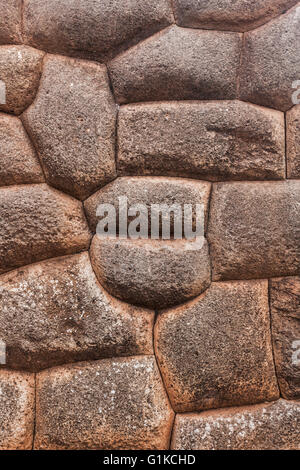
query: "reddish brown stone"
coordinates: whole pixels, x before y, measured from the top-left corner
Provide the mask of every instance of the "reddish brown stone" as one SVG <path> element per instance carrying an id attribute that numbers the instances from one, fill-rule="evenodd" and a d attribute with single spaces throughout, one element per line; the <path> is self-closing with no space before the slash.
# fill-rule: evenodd
<path id="1" fill-rule="evenodd" d="M 20 120 L 16 117 L 0 114 L 0 186 L 5 186 L 14 184 L 37 183 L 44 181 L 43 173 L 36 154 L 24 129 Z"/>
<path id="2" fill-rule="evenodd" d="M 1 2 L 0 7 L 0 44 L 12 44 L 21 42 L 21 18 L 22 4 L 22 0 L 6 0 Z"/>
<path id="3" fill-rule="evenodd" d="M 120 108 L 118 131 L 118 166 L 119 174 L 160 175 L 181 176 L 213 180 L 254 179 L 279 179 L 285 177 L 285 145 L 284 114 L 238 101 L 214 101 L 198 103 L 190 102 L 128 105 Z"/>
<path id="4" fill-rule="evenodd" d="M 158 371 L 154 357 L 148 356 L 141 356 L 132 358 L 114 359 L 57 368 L 40 373 L 37 377 L 37 415 L 35 449 L 117 449 L 121 450 L 148 449 L 168 449 L 174 414 L 171 408 Z"/>
<path id="5" fill-rule="evenodd" d="M 285 111 L 293 106 L 292 97 L 294 92 L 293 83 L 299 79 L 300 75 L 299 45 L 300 33 L 300 6 L 298 5 L 286 14 L 266 25 L 261 27 L 250 33 L 245 33 L 245 45 L 244 49 L 241 82 L 241 97 L 244 101 L 248 101 L 269 107 Z"/>
<path id="6" fill-rule="evenodd" d="M 42 69 L 42 61 L 44 53 L 30 47 L 22 46 L 0 46 L 0 78 L 5 83 L 6 89 L 6 104 L 0 104 L 0 111 L 4 111 L 9 113 L 20 114 L 31 104 L 35 97 L 39 83 Z"/>
<path id="7" fill-rule="evenodd" d="M 179 28 L 175 26 L 141 43 L 114 59 L 109 66 L 116 97 L 119 103 L 146 101 L 192 99 L 202 100 L 215 99 L 234 99 L 237 95 L 237 76 L 240 57 L 241 35 L 234 33 L 203 31 Z"/>
<path id="8" fill-rule="evenodd" d="M 83 200 L 103 185 L 116 177 L 114 141 L 116 110 L 115 104 L 109 88 L 108 78 L 105 67 L 94 63 L 60 57 L 48 56 L 45 60 L 43 77 L 37 98 L 33 104 L 24 115 L 24 122 L 39 151 L 46 177 L 50 184 Z"/>
<path id="9" fill-rule="evenodd" d="M 161 312 L 155 326 L 155 348 L 158 361 L 173 408 L 178 412 L 190 411 L 256 403 L 274 400 L 279 396 L 273 361 L 270 333 L 270 319 L 268 305 L 268 281 L 241 281 L 228 283 L 213 283 L 205 293 L 188 304 Z"/>
<path id="10" fill-rule="evenodd" d="M 91 246 L 91 260 L 97 276 L 101 284 L 113 295 L 127 302 L 157 309 L 183 302 L 198 295 L 210 285 L 210 263 L 207 242 L 189 240 L 143 240 L 103 238 L 95 236 Z"/>
<path id="11" fill-rule="evenodd" d="M 288 112 L 286 116 L 287 130 L 287 174 L 288 178 L 300 178 L 300 105 L 294 107 Z"/>
<path id="12" fill-rule="evenodd" d="M 15 372 L 7 370 L 0 370 L 0 450 L 31 450 L 33 442 L 34 420 L 35 384 L 34 375 L 22 372 Z"/>
<path id="13" fill-rule="evenodd" d="M 261 278 L 298 275 L 300 268 L 300 238 L 299 234 L 300 218 L 300 181 L 294 180 L 289 180 L 282 182 L 251 182 L 219 183 L 214 186 L 212 197 L 208 238 L 213 269 L 213 280 Z"/>
<path id="14" fill-rule="evenodd" d="M 176 450 L 300 450 L 300 403 L 280 400 L 272 404 L 257 405 L 245 408 L 232 408 L 225 410 L 218 410 L 196 414 L 187 414 L 177 415 L 175 423 L 171 449 Z"/>
<path id="15" fill-rule="evenodd" d="M 128 1 L 120 0 L 82 0 L 74 2 L 66 0 L 26 0 L 25 4 L 24 17 L 24 27 L 25 41 L 34 46 L 49 52 L 90 59 L 103 60 L 110 58 L 133 44 L 173 23 L 173 16 L 169 0 L 132 0 Z"/>
<path id="16" fill-rule="evenodd" d="M 13 186 L 0 189 L 0 274 L 20 266 L 56 256 L 60 256 L 88 249 L 90 241 L 90 234 L 83 211 L 81 203 L 43 184 L 35 185 Z"/>
<path id="17" fill-rule="evenodd" d="M 34 371 L 68 362 L 97 359 L 105 357 L 126 356 L 145 354 L 153 354 L 152 340 L 153 312 L 127 305 L 109 296 L 99 284 L 91 267 L 88 254 L 82 254 L 51 260 L 26 267 L 0 277 L 0 338 L 5 341 L 7 354 L 6 363 L 9 367 Z"/>
<path id="18" fill-rule="evenodd" d="M 173 0 L 175 8 L 175 14 L 179 25 L 195 28 L 212 29 L 217 30 L 246 31 L 253 29 L 269 21 L 273 18 L 283 13 L 289 8 L 296 4 L 299 0 L 237 0 L 233 1 L 229 0 L 211 0 L 207 1 L 191 0 Z"/>
<path id="19" fill-rule="evenodd" d="M 128 208 L 137 204 L 142 204 L 147 207 L 149 216 L 148 220 L 149 228 L 149 233 L 151 233 L 151 204 L 166 204 L 171 207 L 174 204 L 179 204 L 184 215 L 184 204 L 191 204 L 193 208 L 193 231 L 196 227 L 196 214 L 195 210 L 196 204 L 203 204 L 206 218 L 207 220 L 211 184 L 204 181 L 197 181 L 188 179 L 156 177 L 123 177 L 117 179 L 87 199 L 84 204 L 85 210 L 91 229 L 95 234 L 97 223 L 100 219 L 96 214 L 99 204 L 112 204 L 116 209 L 116 214 L 119 215 L 119 197 L 125 196 L 127 199 Z M 173 228 L 174 217 L 171 213 L 171 228 Z M 128 216 L 130 222 L 134 217 Z"/>
<path id="20" fill-rule="evenodd" d="M 288 399 L 300 399 L 300 277 L 272 279 L 270 282 L 270 293 L 272 324 L 272 333 L 277 375 L 282 396 Z"/>

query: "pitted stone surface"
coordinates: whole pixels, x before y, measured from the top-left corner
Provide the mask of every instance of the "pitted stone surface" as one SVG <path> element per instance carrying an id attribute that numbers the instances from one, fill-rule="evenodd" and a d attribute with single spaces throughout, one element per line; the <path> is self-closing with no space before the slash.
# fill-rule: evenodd
<path id="1" fill-rule="evenodd" d="M 172 444 L 172 450 L 300 450 L 300 403 L 280 400 L 274 403 L 248 407 L 206 412 L 199 414 L 187 414 L 177 415 L 175 423 Z"/>
<path id="2" fill-rule="evenodd" d="M 0 79 L 5 83 L 6 91 L 6 104 L 0 104 L 0 111 L 11 113 L 19 115 L 33 102 L 39 85 L 42 67 L 42 61 L 44 56 L 44 52 L 25 46 L 0 46 Z"/>
<path id="3" fill-rule="evenodd" d="M 41 449 L 134 449 L 168 449 L 174 414 L 169 404 L 154 357 L 143 356 L 132 358 L 114 359 L 50 369 L 37 375 L 37 415 L 35 449 Z"/>
<path id="4" fill-rule="evenodd" d="M 90 241 L 90 234 L 81 203 L 43 184 L 35 185 L 13 186 L 0 189 L 0 274 L 12 269 L 44 259 L 73 253 L 88 249 Z"/>
<path id="5" fill-rule="evenodd" d="M 203 31 L 179 28 L 174 26 L 135 46 L 113 60 L 109 66 L 115 94 L 119 103 L 168 100 L 193 99 L 205 100 L 210 99 L 234 99 L 237 95 L 237 76 L 240 58 L 241 35 L 234 33 Z"/>
<path id="6" fill-rule="evenodd" d="M 169 25 L 174 21 L 169 0 L 117 0 L 79 0 L 75 1 L 69 0 L 25 0 L 24 19 L 25 42 L 36 47 L 50 52 L 94 60 L 105 60 Z"/>
<path id="7" fill-rule="evenodd" d="M 282 113 L 237 101 L 214 101 L 201 103 L 191 102 L 128 105 L 121 108 L 119 117 L 118 134 L 118 169 L 120 174 L 159 175 L 181 176 L 213 180 L 242 179 L 278 179 L 285 177 L 285 148 L 284 117 Z"/>
<path id="8" fill-rule="evenodd" d="M 91 260 L 97 276 L 101 284 L 113 295 L 127 302 L 152 308 L 160 309 L 170 305 L 181 303 L 200 294 L 210 285 L 210 263 L 207 240 L 144 240 L 101 238 L 96 235 L 93 239 L 91 247 Z"/>
<path id="9" fill-rule="evenodd" d="M 0 44 L 12 44 L 21 42 L 21 18 L 22 4 L 22 0 L 5 0 L 0 3 Z"/>
<path id="10" fill-rule="evenodd" d="M 287 174 L 288 178 L 300 178 L 300 105 L 294 107 L 288 112 L 286 116 L 287 132 Z"/>
<path id="11" fill-rule="evenodd" d="M 115 178 L 115 129 L 116 107 L 109 88 L 108 78 L 105 67 L 94 63 L 61 57 L 47 56 L 45 60 L 44 69 L 41 85 L 35 102 L 24 115 L 24 122 L 38 149 L 47 180 L 55 187 L 71 194 L 80 199 L 84 199 L 103 185 Z"/>
<path id="12" fill-rule="evenodd" d="M 294 92 L 293 83 L 299 79 L 300 73 L 300 52 L 299 48 L 300 32 L 300 4 L 289 12 L 270 23 L 252 32 L 245 34 L 245 40 L 241 81 L 241 97 L 244 101 L 248 101 L 269 107 L 285 111 L 293 106 L 292 97 Z"/>
<path id="13" fill-rule="evenodd" d="M 199 0 L 173 0 L 175 8 L 175 13 L 178 24 L 194 28 L 198 28 L 218 30 L 245 31 L 255 28 L 269 21 L 273 18 L 283 13 L 289 8 L 296 4 L 298 0 L 225 0 L 211 0 L 207 1 Z"/>
<path id="14" fill-rule="evenodd" d="M 280 182 L 249 182 L 219 183 L 215 185 L 212 196 L 210 218 L 208 233 L 214 280 L 261 278 L 298 275 L 300 268 L 300 210 L 300 180 L 289 180 Z"/>
<path id="15" fill-rule="evenodd" d="M 300 277 L 284 278 L 272 279 L 270 282 L 270 294 L 273 343 L 277 374 L 281 393 L 284 398 L 291 399 L 300 399 Z"/>
<path id="16" fill-rule="evenodd" d="M 166 204 L 171 207 L 175 204 L 179 205 L 182 210 L 182 214 L 184 217 L 184 205 L 188 204 L 192 205 L 192 212 L 193 230 L 196 230 L 196 204 L 202 205 L 205 215 L 205 220 L 207 220 L 208 212 L 208 206 L 211 188 L 211 184 L 205 181 L 197 181 L 189 179 L 156 177 L 122 177 L 117 179 L 96 193 L 84 202 L 85 209 L 91 230 L 95 233 L 97 224 L 100 219 L 97 215 L 97 208 L 102 204 L 112 204 L 116 209 L 116 214 L 118 215 L 122 206 L 122 202 L 119 198 L 127 197 L 127 207 L 129 208 L 138 204 L 142 204 L 146 206 L 148 210 L 148 221 L 149 235 L 151 232 L 151 204 Z M 171 212 L 170 216 L 171 226 L 171 233 L 174 226 L 174 216 Z M 128 217 L 129 222 L 135 218 L 134 216 Z M 118 222 L 117 228 L 119 228 L 119 217 Z M 162 225 L 160 220 L 160 227 Z"/>
<path id="17" fill-rule="evenodd" d="M 33 441 L 34 425 L 35 381 L 34 374 L 20 372 L 15 372 L 7 370 L 0 370 L 0 450 L 31 450 Z"/>
<path id="18" fill-rule="evenodd" d="M 17 117 L 0 114 L 0 186 L 6 186 L 14 184 L 37 183 L 44 181 L 43 173 L 36 154 L 30 141 L 23 127 L 21 122 Z"/>
<path id="19" fill-rule="evenodd" d="M 268 305 L 268 281 L 238 281 L 240 282 L 213 283 L 209 289 L 198 298 L 184 305 L 161 312 L 155 325 L 155 348 L 159 366 L 174 410 L 178 412 L 197 411 L 205 409 L 256 403 L 273 400 L 279 397 L 273 361 L 270 333 L 270 319 Z"/>
<path id="20" fill-rule="evenodd" d="M 99 284 L 90 264 L 88 253 L 66 257 L 47 261 L 26 267 L 0 277 L 0 337 L 6 344 L 6 364 L 10 367 L 35 371 L 68 362 L 97 359 L 108 357 L 153 354 L 152 342 L 153 312 L 131 306 L 117 300 L 108 295 Z"/>

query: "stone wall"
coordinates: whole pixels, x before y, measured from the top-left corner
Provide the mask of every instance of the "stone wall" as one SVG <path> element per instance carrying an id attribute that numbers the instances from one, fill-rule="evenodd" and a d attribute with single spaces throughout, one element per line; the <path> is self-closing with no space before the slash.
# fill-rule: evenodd
<path id="1" fill-rule="evenodd" d="M 295 0 L 209 0 L 0 0 L 0 78 L 6 89 L 6 100 L 0 106 L 0 335 L 3 352 L 0 370 L 0 449 L 300 449 L 300 105 L 292 101 L 300 75 L 300 3 Z M 102 239 L 95 235 L 98 203 L 109 202 L 117 206 L 117 197 L 125 194 L 132 203 L 200 203 L 205 207 L 205 243 L 195 247 L 187 240 L 160 240 Z"/>

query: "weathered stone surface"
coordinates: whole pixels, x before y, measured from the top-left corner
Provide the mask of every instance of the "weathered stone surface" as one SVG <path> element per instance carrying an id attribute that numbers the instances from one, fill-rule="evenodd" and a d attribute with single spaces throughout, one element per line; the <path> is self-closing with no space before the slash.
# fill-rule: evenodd
<path id="1" fill-rule="evenodd" d="M 20 266 L 56 256 L 60 256 L 88 249 L 90 240 L 90 234 L 81 203 L 43 184 L 35 185 L 13 186 L 0 189 L 0 274 Z"/>
<path id="2" fill-rule="evenodd" d="M 112 295 L 127 302 L 152 308 L 161 308 L 183 302 L 198 295 L 210 285 L 210 263 L 207 242 L 188 240 L 141 240 L 127 239 L 101 238 L 96 235 L 93 239 L 91 247 L 91 260 L 97 276 L 100 282 Z"/>
<path id="3" fill-rule="evenodd" d="M 22 0 L 6 0 L 1 2 L 0 7 L 0 44 L 12 44 L 21 42 L 21 18 L 22 4 Z"/>
<path id="4" fill-rule="evenodd" d="M 35 399 L 34 380 L 34 375 L 22 372 L 14 372 L 7 370 L 0 370 L 0 450 L 28 450 L 32 449 L 34 424 L 34 403 Z"/>
<path id="5" fill-rule="evenodd" d="M 14 184 L 37 183 L 44 181 L 43 173 L 36 154 L 24 129 L 21 122 L 17 117 L 0 114 L 0 186 L 5 186 Z"/>
<path id="6" fill-rule="evenodd" d="M 7 357 L 6 363 L 9 367 L 36 371 L 44 368 L 69 362 L 97 359 L 108 357 L 153 354 L 152 340 L 153 312 L 127 305 L 109 296 L 99 284 L 91 267 L 88 254 L 82 254 L 51 260 L 26 267 L 0 277 L 0 337 L 6 344 Z"/>
<path id="7" fill-rule="evenodd" d="M 128 105 L 120 108 L 118 136 L 118 169 L 120 174 L 128 174 L 186 176 L 215 180 L 234 179 L 276 179 L 285 177 L 285 148 L 284 115 L 279 112 L 262 108 L 238 101 L 215 101 L 202 103 L 190 102 Z"/>
<path id="8" fill-rule="evenodd" d="M 213 283 L 209 289 L 198 298 L 183 306 L 161 312 L 155 326 L 155 348 L 159 364 L 170 399 L 175 411 L 180 412 L 256 403 L 274 400 L 279 396 L 273 361 L 270 333 L 270 319 L 268 307 L 268 281 L 238 281 L 240 282 Z"/>
<path id="9" fill-rule="evenodd" d="M 300 178 L 300 105 L 294 107 L 288 112 L 286 116 L 287 130 L 287 174 L 288 178 Z"/>
<path id="10" fill-rule="evenodd" d="M 171 207 L 174 204 L 178 204 L 182 209 L 182 214 L 184 214 L 184 204 L 191 204 L 193 208 L 193 229 L 196 229 L 196 204 L 203 204 L 206 220 L 208 215 L 208 206 L 211 188 L 211 184 L 205 181 L 199 181 L 177 178 L 151 177 L 123 177 L 117 179 L 87 199 L 84 204 L 85 209 L 91 230 L 95 233 L 97 224 L 100 219 L 96 214 L 98 208 L 100 204 L 109 204 L 114 205 L 118 216 L 120 206 L 119 201 L 119 197 L 127 197 L 127 202 L 128 208 L 141 203 L 147 207 L 149 216 L 148 219 L 149 233 L 151 233 L 151 204 L 166 204 Z M 171 213 L 170 220 L 172 229 L 174 222 L 174 217 Z M 135 218 L 127 216 L 129 221 Z"/>
<path id="11" fill-rule="evenodd" d="M 271 404 L 257 405 L 249 407 L 210 411 L 199 414 L 183 414 L 176 417 L 171 449 L 176 450 L 300 450 L 300 403 L 280 400 Z"/>
<path id="12" fill-rule="evenodd" d="M 300 277 L 291 277 L 285 278 L 272 279 L 270 282 L 270 294 L 272 325 L 272 335 L 277 375 L 282 397 L 289 399 L 300 399 Z"/>
<path id="13" fill-rule="evenodd" d="M 237 76 L 240 56 L 241 36 L 237 33 L 202 31 L 179 28 L 174 26 L 127 51 L 113 60 L 109 66 L 115 93 L 117 100 L 121 103 L 144 101 L 193 99 L 234 99 L 237 95 Z"/>
<path id="14" fill-rule="evenodd" d="M 4 111 L 9 113 L 20 114 L 31 104 L 35 97 L 39 83 L 42 69 L 42 61 L 44 53 L 30 47 L 24 46 L 0 46 L 0 79 L 5 83 L 6 89 L 6 104 L 0 104 L 0 111 Z"/>
<path id="15" fill-rule="evenodd" d="M 230 0 L 211 0 L 207 1 L 191 0 L 174 0 L 175 14 L 179 25 L 195 28 L 213 29 L 216 30 L 247 31 L 255 28 L 265 23 L 284 12 L 289 8 L 296 4 L 299 0 L 238 0 L 234 1 Z"/>
<path id="16" fill-rule="evenodd" d="M 35 449 L 41 449 L 128 449 L 168 449 L 174 414 L 170 406 L 153 356 L 138 356 L 140 357 L 106 360 L 52 369 L 40 373 L 37 377 L 37 415 Z"/>
<path id="17" fill-rule="evenodd" d="M 113 56 L 131 45 L 169 25 L 174 21 L 169 0 L 125 0 L 80 0 L 75 2 L 71 0 L 27 0 L 25 4 L 24 17 L 24 30 L 26 42 L 41 49 L 51 52 L 89 59 L 104 60 Z"/>
<path id="18" fill-rule="evenodd" d="M 102 186 L 116 177 L 114 141 L 116 112 L 116 107 L 109 88 L 107 73 L 105 67 L 94 63 L 61 57 L 49 56 L 45 59 L 43 76 L 37 99 L 24 115 L 24 122 L 39 151 L 46 177 L 52 185 L 77 197 L 83 199 Z"/>
<path id="19" fill-rule="evenodd" d="M 213 190 L 208 235 L 213 271 L 213 280 L 261 278 L 298 275 L 300 268 L 300 213 L 299 209 L 300 201 L 300 181 L 294 180 L 289 180 L 282 182 L 250 182 L 220 183 L 216 184 Z"/>
<path id="20" fill-rule="evenodd" d="M 298 5 L 289 12 L 270 23 L 250 33 L 245 33 L 245 45 L 243 57 L 243 61 L 241 81 L 241 98 L 246 101 L 250 101 L 261 105 L 270 107 L 285 111 L 292 107 L 292 96 L 294 92 L 293 85 L 294 81 L 298 80 L 300 75 L 300 54 L 299 50 L 300 30 L 300 6 Z"/>

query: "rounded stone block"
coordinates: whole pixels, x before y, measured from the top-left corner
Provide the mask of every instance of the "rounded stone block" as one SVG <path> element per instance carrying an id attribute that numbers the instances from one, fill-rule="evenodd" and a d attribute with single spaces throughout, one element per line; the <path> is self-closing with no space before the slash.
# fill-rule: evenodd
<path id="1" fill-rule="evenodd" d="M 206 29 L 239 31 L 241 32 L 253 29 L 271 20 L 296 4 L 299 0 L 254 0 L 211 0 L 207 1 L 191 0 L 173 0 L 175 9 L 175 15 L 177 19 L 177 23 L 183 26 Z"/>
<path id="2" fill-rule="evenodd" d="M 55 259 L 32 265 L 4 275 L 0 276 L 0 339 L 6 343 L 6 365 L 12 368 L 35 371 L 64 363 L 110 357 L 153 354 L 152 340 L 153 312 L 128 305 L 109 296 L 99 284 L 90 264 L 88 253 Z"/>
<path id="3" fill-rule="evenodd" d="M 292 85 L 300 78 L 300 54 L 299 50 L 300 30 L 300 4 L 287 13 L 281 16 L 270 23 L 252 32 L 245 34 L 245 38 L 240 87 L 240 95 L 241 99 L 283 111 L 288 111 L 293 105 L 292 97 L 295 90 Z"/>
<path id="4" fill-rule="evenodd" d="M 0 44 L 13 44 L 22 42 L 21 31 L 22 2 L 22 0 L 6 0 L 1 2 L 0 7 Z"/>
<path id="5" fill-rule="evenodd" d="M 39 373 L 37 377 L 37 411 L 35 449 L 80 449 L 141 450 L 156 449 L 163 450 L 168 449 L 174 414 L 169 404 L 154 357 L 143 356 L 133 358 L 113 359 L 52 369 Z"/>
<path id="6" fill-rule="evenodd" d="M 0 189 L 0 274 L 18 267 L 48 258 L 70 254 L 88 249 L 90 241 L 90 234 L 81 203 L 43 184 L 35 185 L 13 186 Z"/>
<path id="7" fill-rule="evenodd" d="M 23 127 L 21 122 L 17 117 L 0 114 L 0 186 L 6 186 L 16 184 L 35 183 L 39 183 L 44 181 L 43 173 L 34 149 Z"/>
<path id="8" fill-rule="evenodd" d="M 197 414 L 187 414 L 177 415 L 175 423 L 171 449 L 176 450 L 290 450 L 300 450 L 300 403 L 280 400 L 274 403 L 242 408 L 233 408 L 225 410 L 219 410 Z"/>
<path id="9" fill-rule="evenodd" d="M 132 102 L 170 100 L 188 100 L 233 99 L 237 97 L 237 76 L 240 58 L 241 36 L 237 33 L 202 31 L 180 28 L 175 26 L 150 38 L 127 51 L 110 62 L 109 67 L 116 98 L 120 104 Z"/>
<path id="10" fill-rule="evenodd" d="M 91 230 L 95 233 L 97 224 L 100 219 L 97 215 L 97 210 L 100 205 L 105 204 L 110 204 L 115 206 L 117 217 L 122 207 L 122 199 L 120 204 L 120 197 L 127 197 L 127 207 L 129 208 L 138 204 L 143 204 L 148 209 L 148 219 L 149 235 L 151 232 L 151 204 L 157 204 L 161 205 L 164 204 L 171 208 L 175 204 L 180 206 L 184 217 L 184 204 L 192 205 L 192 226 L 194 231 L 196 228 L 196 204 L 203 205 L 205 220 L 207 220 L 211 184 L 205 181 L 196 181 L 188 179 L 178 178 L 150 177 L 122 177 L 117 179 L 100 190 L 85 201 L 84 206 Z M 174 214 L 170 214 L 171 229 L 174 229 Z M 129 223 L 134 217 L 128 216 Z M 118 218 L 118 229 L 119 227 L 119 216 Z M 160 230 L 162 225 L 160 220 Z"/>
<path id="11" fill-rule="evenodd" d="M 270 280 L 270 300 L 272 323 L 272 330 L 273 346 L 278 380 L 282 396 L 288 399 L 300 399 L 300 277 L 290 277 L 286 278 L 279 278 Z"/>
<path id="12" fill-rule="evenodd" d="M 157 309 L 183 302 L 200 294 L 210 285 L 210 263 L 207 240 L 143 240 L 103 238 L 96 235 L 93 239 L 91 247 L 91 260 L 96 274 L 101 284 L 114 296 L 130 303 Z"/>
<path id="13" fill-rule="evenodd" d="M 281 179 L 285 177 L 285 126 L 283 113 L 237 101 L 214 101 L 210 102 L 172 102 L 168 103 L 127 105 L 121 107 L 118 122 L 118 174 L 161 175 L 180 176 L 213 180 L 242 180 Z"/>
<path id="14" fill-rule="evenodd" d="M 115 131 L 116 107 L 110 91 L 106 68 L 98 64 L 57 56 L 46 56 L 42 80 L 36 100 L 23 116 L 24 123 L 39 152 L 46 178 L 51 185 L 80 199 L 84 199 L 101 187 L 116 177 L 115 160 Z"/>
<path id="15" fill-rule="evenodd" d="M 107 60 L 131 45 L 134 44 L 169 25 L 174 21 L 169 0 L 117 0 L 79 0 L 75 2 L 71 0 L 25 0 L 24 17 L 24 34 L 26 42 L 36 47 L 50 52 L 94 60 Z"/>
<path id="16" fill-rule="evenodd" d="M 159 315 L 155 327 L 155 349 L 158 362 L 173 407 L 176 412 L 197 411 L 207 409 L 258 403 L 277 399 L 279 395 L 273 362 L 270 331 L 270 319 L 268 305 L 268 281 L 240 281 L 225 283 L 212 283 L 209 289 L 198 298 L 182 306 L 172 309 L 162 311 Z"/>
<path id="17" fill-rule="evenodd" d="M 294 107 L 286 114 L 287 136 L 287 178 L 300 178 L 300 105 Z"/>
<path id="18" fill-rule="evenodd" d="M 0 79 L 5 85 L 6 95 L 4 104 L 0 102 L 0 111 L 11 113 L 18 115 L 22 113 L 34 100 L 39 84 L 42 68 L 42 61 L 44 56 L 44 52 L 25 46 L 0 46 Z"/>
<path id="19" fill-rule="evenodd" d="M 218 183 L 213 188 L 208 235 L 214 280 L 265 278 L 297 275 L 300 271 L 300 236 L 299 232 L 300 220 L 300 180 L 288 180 L 280 182 L 252 182 Z"/>
<path id="20" fill-rule="evenodd" d="M 35 383 L 34 374 L 4 370 L 0 370 L 0 450 L 31 450 L 33 442 L 34 424 L 35 390 Z"/>

